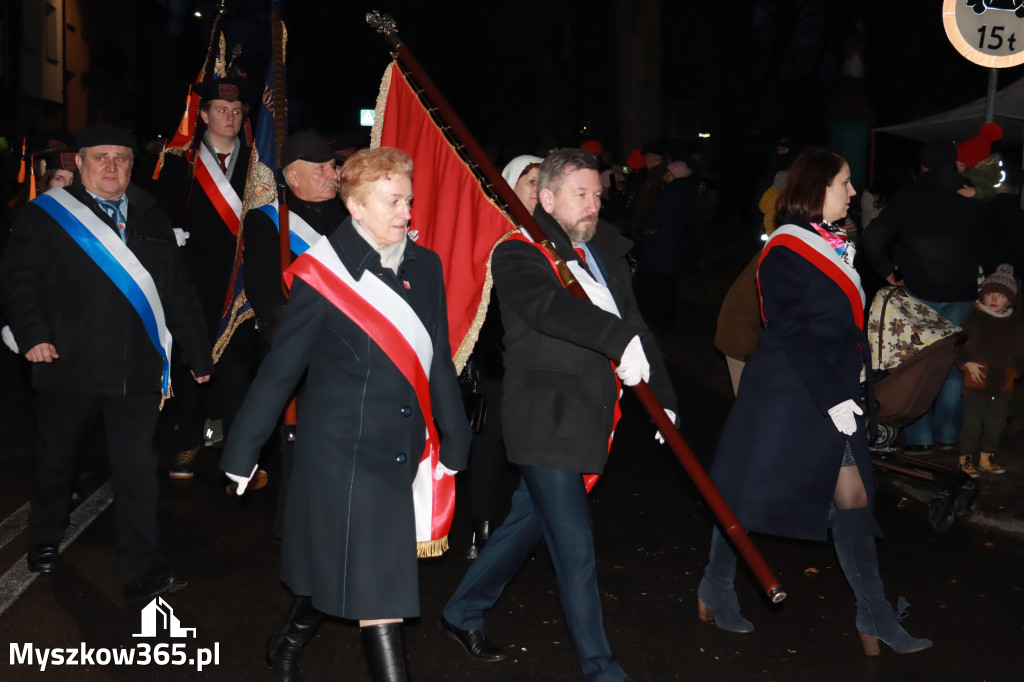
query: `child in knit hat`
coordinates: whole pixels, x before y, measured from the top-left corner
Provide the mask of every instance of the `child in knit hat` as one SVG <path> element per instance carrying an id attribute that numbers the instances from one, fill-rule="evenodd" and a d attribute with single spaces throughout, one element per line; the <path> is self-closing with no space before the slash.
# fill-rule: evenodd
<path id="1" fill-rule="evenodd" d="M 1002 263 L 984 282 L 974 309 L 961 326 L 968 340 L 958 351 L 956 362 L 964 373 L 963 402 L 963 422 L 960 438 L 960 469 L 975 478 L 981 473 L 1002 474 L 1006 470 L 995 462 L 995 452 L 1008 414 L 1014 381 L 1024 371 L 1024 321 L 1013 311 L 1018 298 L 1018 284 L 1011 265 Z"/>

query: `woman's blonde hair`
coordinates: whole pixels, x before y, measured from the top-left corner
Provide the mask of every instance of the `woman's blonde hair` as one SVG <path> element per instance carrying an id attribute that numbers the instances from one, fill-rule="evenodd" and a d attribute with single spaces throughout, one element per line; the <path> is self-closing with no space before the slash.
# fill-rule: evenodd
<path id="1" fill-rule="evenodd" d="M 392 175 L 407 175 L 411 181 L 413 174 L 413 161 L 405 152 L 396 148 L 380 147 L 375 149 L 361 149 L 350 156 L 341 168 L 339 190 L 342 199 L 345 203 L 351 198 L 358 203 L 364 203 L 369 195 L 372 183 Z"/>

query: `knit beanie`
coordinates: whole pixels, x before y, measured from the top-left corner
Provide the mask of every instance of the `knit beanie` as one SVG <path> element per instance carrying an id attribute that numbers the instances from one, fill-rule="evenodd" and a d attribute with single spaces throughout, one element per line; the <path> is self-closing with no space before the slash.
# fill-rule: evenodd
<path id="1" fill-rule="evenodd" d="M 1014 271 L 1012 265 L 1004 263 L 998 266 L 995 272 L 987 277 L 984 281 L 980 293 L 980 298 L 983 298 L 986 293 L 1001 293 L 1005 295 L 1012 304 L 1017 300 L 1018 289 L 1017 282 L 1014 276 Z"/>
<path id="2" fill-rule="evenodd" d="M 963 141 L 957 148 L 957 160 L 971 168 L 975 167 L 978 163 L 989 156 L 991 143 L 1002 138 L 1002 131 L 1000 125 L 993 123 L 987 123 L 982 126 L 979 136 Z"/>

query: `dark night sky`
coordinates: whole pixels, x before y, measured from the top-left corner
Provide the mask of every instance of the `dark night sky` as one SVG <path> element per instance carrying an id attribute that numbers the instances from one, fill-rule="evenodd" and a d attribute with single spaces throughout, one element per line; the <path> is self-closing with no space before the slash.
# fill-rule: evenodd
<path id="1" fill-rule="evenodd" d="M 943 32 L 939 2 L 800 0 L 742 0 L 703 2 L 665 0 L 660 23 L 663 129 L 649 134 L 691 138 L 698 130 L 712 133 L 712 148 L 720 167 L 737 155 L 766 152 L 781 133 L 799 132 L 809 142 L 828 143 L 828 120 L 844 116 L 859 117 L 865 127 L 896 123 L 956 106 L 985 95 L 988 72 L 957 55 Z M 622 155 L 647 140 L 618 140 L 620 103 L 616 96 L 616 12 L 640 0 L 520 0 L 516 2 L 467 0 L 389 0 L 386 4 L 297 0 L 285 0 L 284 16 L 289 30 L 288 67 L 291 130 L 313 127 L 328 133 L 359 135 L 358 109 L 372 107 L 389 55 L 383 39 L 365 24 L 365 11 L 378 8 L 396 17 L 401 35 L 480 143 L 493 147 L 501 160 L 544 144 L 578 144 L 581 125 Z M 177 123 L 186 88 L 201 64 L 215 0 L 82 0 L 83 12 L 100 13 L 111 1 L 131 8 L 139 23 L 163 24 L 160 31 L 146 31 L 134 45 L 138 94 L 124 112 L 142 135 L 170 132 Z M 228 0 L 228 44 L 243 43 L 242 66 L 261 87 L 269 51 L 269 0 Z M 866 78 L 854 83 L 841 77 L 841 67 L 849 50 L 861 51 Z M 97 46 L 92 65 L 116 73 L 122 53 Z M 1001 72 L 1001 87 L 1024 75 L 1024 66 Z M 205 13 L 201 20 L 190 15 L 197 8 Z"/>

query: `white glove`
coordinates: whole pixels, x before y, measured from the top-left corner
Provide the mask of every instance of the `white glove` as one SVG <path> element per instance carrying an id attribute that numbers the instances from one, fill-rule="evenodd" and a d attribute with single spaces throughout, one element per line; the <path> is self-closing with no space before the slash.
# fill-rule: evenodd
<path id="1" fill-rule="evenodd" d="M 0 332 L 4 344 L 9 349 L 16 354 L 20 354 L 16 340 L 10 327 L 5 325 Z"/>
<path id="2" fill-rule="evenodd" d="M 665 412 L 666 414 L 674 425 L 676 424 L 676 414 L 672 410 L 665 408 Z M 665 439 L 662 435 L 660 431 L 656 431 L 655 438 L 660 444 L 665 444 Z"/>
<path id="3" fill-rule="evenodd" d="M 235 491 L 236 495 L 241 496 L 244 492 L 250 481 L 257 470 L 258 464 L 253 466 L 253 468 L 249 476 L 245 477 L 226 472 L 225 473 L 228 478 L 238 484 Z"/>
<path id="4" fill-rule="evenodd" d="M 185 246 L 187 241 L 191 234 L 181 228 L 173 228 L 174 233 L 178 247 L 182 247 Z"/>
<path id="5" fill-rule="evenodd" d="M 650 376 L 650 366 L 642 346 L 639 336 L 634 336 L 627 345 L 617 366 L 616 374 L 625 386 L 634 386 L 642 380 L 646 382 Z"/>
<path id="6" fill-rule="evenodd" d="M 454 476 L 457 472 L 448 468 L 439 461 L 438 462 L 434 472 L 434 479 L 438 481 L 442 479 L 444 475 Z"/>
<path id="7" fill-rule="evenodd" d="M 838 431 L 846 435 L 852 435 L 857 429 L 857 421 L 854 415 L 862 415 L 863 411 L 851 398 L 829 409 L 828 413 Z"/>

